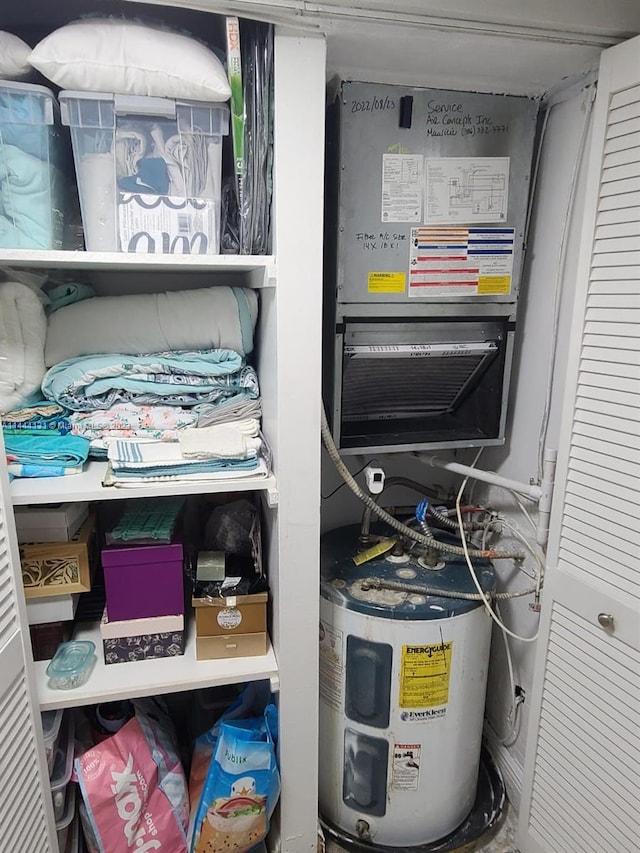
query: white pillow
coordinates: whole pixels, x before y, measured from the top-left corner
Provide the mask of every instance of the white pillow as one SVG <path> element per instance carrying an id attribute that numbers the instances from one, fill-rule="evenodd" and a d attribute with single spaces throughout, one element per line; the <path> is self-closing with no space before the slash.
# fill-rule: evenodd
<path id="1" fill-rule="evenodd" d="M 15 80 L 23 79 L 27 77 L 31 74 L 32 70 L 27 58 L 31 52 L 30 46 L 13 34 L 4 31 L 0 31 L 0 79 Z"/>
<path id="2" fill-rule="evenodd" d="M 118 19 L 82 19 L 56 30 L 37 45 L 29 57 L 29 63 L 50 80 L 64 89 L 218 102 L 230 99 L 230 89 L 226 73 L 220 60 L 204 45 L 188 36 L 135 22 Z"/>

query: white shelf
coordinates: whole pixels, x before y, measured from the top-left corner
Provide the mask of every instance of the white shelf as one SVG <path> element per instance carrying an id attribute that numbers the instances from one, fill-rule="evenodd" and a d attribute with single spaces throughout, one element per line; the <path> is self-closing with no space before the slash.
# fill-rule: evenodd
<path id="1" fill-rule="evenodd" d="M 48 680 L 45 673 L 49 661 L 35 662 L 35 675 L 41 711 L 65 707 L 74 707 L 107 701 L 177 692 L 204 687 L 217 686 L 267 679 L 271 681 L 273 690 L 278 688 L 278 667 L 273 649 L 269 641 L 267 654 L 261 656 L 205 661 L 196 661 L 194 627 L 191 620 L 184 656 L 105 665 L 98 623 L 76 629 L 74 639 L 89 640 L 95 643 L 97 660 L 86 684 L 78 688 L 70 690 L 55 690 L 48 687 Z"/>
<path id="2" fill-rule="evenodd" d="M 145 271 L 164 270 L 171 271 L 178 270 L 234 272 L 249 272 L 259 270 L 265 270 L 265 287 L 275 282 L 275 258 L 271 255 L 180 255 L 51 250 L 29 250 L 3 249 L 0 254 L 0 259 L 3 266 L 23 266 L 31 268 L 139 270 Z"/>
<path id="3" fill-rule="evenodd" d="M 15 479 L 11 484 L 10 488 L 13 505 L 20 505 L 120 499 L 177 495 L 208 494 L 226 492 L 265 491 L 268 505 L 275 506 L 278 502 L 277 484 L 275 476 L 271 475 L 265 478 L 234 478 L 208 482 L 154 483 L 128 488 L 120 488 L 113 486 L 104 487 L 102 483 L 105 476 L 107 462 L 88 462 L 85 472 L 81 474 L 60 477 Z"/>

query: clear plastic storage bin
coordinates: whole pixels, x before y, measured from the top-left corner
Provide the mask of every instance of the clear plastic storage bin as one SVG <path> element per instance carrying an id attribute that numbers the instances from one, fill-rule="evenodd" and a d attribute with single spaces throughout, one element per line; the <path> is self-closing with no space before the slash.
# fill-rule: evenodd
<path id="1" fill-rule="evenodd" d="M 68 851 L 77 851 L 79 839 L 79 822 L 76 807 L 76 783 L 68 785 L 66 793 L 66 798 L 64 802 L 64 808 L 60 818 L 56 820 L 56 828 L 59 853 L 68 853 Z"/>
<path id="2" fill-rule="evenodd" d="M 49 774 L 51 777 L 55 758 L 57 745 L 61 727 L 64 711 L 62 708 L 56 710 L 41 712 L 41 717 L 43 732 L 43 738 Z"/>
<path id="3" fill-rule="evenodd" d="M 68 810 L 68 802 L 74 787 L 69 785 L 72 776 L 75 744 L 75 734 L 74 719 L 72 714 L 68 714 L 65 719 L 65 723 L 56 749 L 54 765 L 50 778 L 50 785 L 55 819 L 59 828 Z"/>
<path id="4" fill-rule="evenodd" d="M 214 254 L 219 253 L 221 188 L 222 142 L 229 129 L 229 110 L 227 105 L 147 97 L 63 91 L 59 96 L 63 123 L 70 126 L 87 250 L 187 254 Z"/>
<path id="5" fill-rule="evenodd" d="M 0 248 L 57 250 L 63 247 L 64 214 L 67 192 L 68 133 L 60 126 L 58 105 L 51 91 L 43 86 L 14 82 L 0 81 Z"/>

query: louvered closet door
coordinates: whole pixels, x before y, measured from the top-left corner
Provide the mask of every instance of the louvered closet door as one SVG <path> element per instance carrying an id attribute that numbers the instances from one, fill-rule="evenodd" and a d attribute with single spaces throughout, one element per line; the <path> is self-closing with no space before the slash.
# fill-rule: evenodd
<path id="1" fill-rule="evenodd" d="M 638 38 L 603 53 L 594 119 L 593 136 L 560 447 L 559 464 L 533 691 L 519 831 L 521 853 L 637 853 L 640 849 L 640 42 Z"/>
<path id="2" fill-rule="evenodd" d="M 54 853 L 58 847 L 52 830 L 53 822 L 50 794 L 45 787 L 45 765 L 41 749 L 41 733 L 35 729 L 40 723 L 33 703 L 26 665 L 21 619 L 25 607 L 18 605 L 16 594 L 19 564 L 12 513 L 8 501 L 8 487 L 6 471 L 0 462 L 0 577 L 0 788 L 1 792 L 0 813 L 0 853 Z M 4 459 L 4 449 L 0 433 L 0 459 Z"/>

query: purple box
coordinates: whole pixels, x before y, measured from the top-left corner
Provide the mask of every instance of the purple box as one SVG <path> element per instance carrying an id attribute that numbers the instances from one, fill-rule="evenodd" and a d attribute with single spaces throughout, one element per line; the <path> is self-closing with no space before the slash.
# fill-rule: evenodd
<path id="1" fill-rule="evenodd" d="M 117 621 L 169 615 L 184 614 L 183 569 L 183 550 L 181 541 L 166 545 L 110 547 L 102 549 L 102 556 L 106 594 L 106 603 L 110 620 Z"/>

